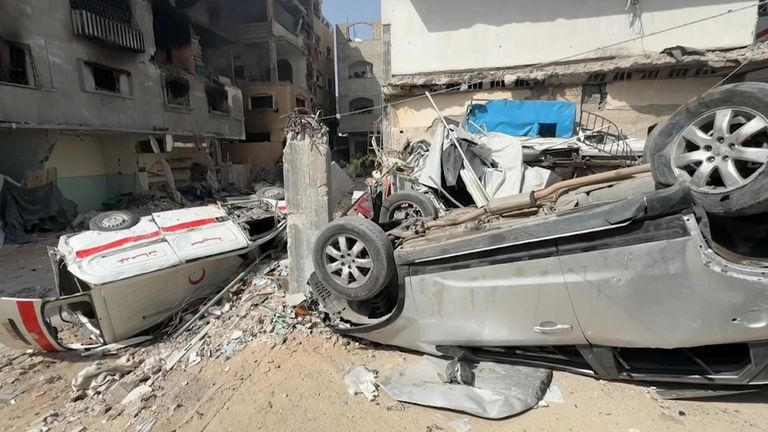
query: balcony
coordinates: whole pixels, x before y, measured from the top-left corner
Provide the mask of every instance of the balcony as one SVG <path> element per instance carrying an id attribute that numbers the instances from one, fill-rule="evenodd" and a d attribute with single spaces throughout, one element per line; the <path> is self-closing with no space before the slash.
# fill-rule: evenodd
<path id="1" fill-rule="evenodd" d="M 145 52 L 145 47 L 142 33 L 128 24 L 108 19 L 87 10 L 81 9 L 71 9 L 71 16 L 73 24 L 74 34 L 102 41 L 108 44 L 137 52 Z"/>

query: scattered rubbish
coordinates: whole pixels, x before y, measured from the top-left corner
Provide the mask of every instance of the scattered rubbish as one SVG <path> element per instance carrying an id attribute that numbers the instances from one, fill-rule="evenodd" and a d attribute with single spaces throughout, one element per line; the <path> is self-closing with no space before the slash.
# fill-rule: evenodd
<path id="1" fill-rule="evenodd" d="M 292 294 L 286 295 L 285 300 L 287 305 L 293 307 L 300 305 L 302 303 L 308 299 L 304 293 L 294 293 L 296 294 Z"/>
<path id="2" fill-rule="evenodd" d="M 99 347 L 92 350 L 86 351 L 81 352 L 80 355 L 84 357 L 87 356 L 92 356 L 112 354 L 119 350 L 119 349 L 134 345 L 136 345 L 147 341 L 154 338 L 151 336 L 140 336 L 124 340 L 120 342 L 110 344 Z"/>
<path id="3" fill-rule="evenodd" d="M 457 432 L 468 432 L 472 430 L 471 425 L 469 419 L 465 418 L 461 418 L 463 419 L 458 419 L 450 422 L 449 425 Z"/>
<path id="4" fill-rule="evenodd" d="M 405 405 L 398 401 L 395 402 L 390 404 L 386 406 L 386 410 L 389 411 L 404 411 L 405 409 Z"/>
<path id="5" fill-rule="evenodd" d="M 428 356 L 424 356 L 422 360 L 408 367 L 398 376 L 392 379 L 381 378 L 376 381 L 388 395 L 399 401 L 459 411 L 485 418 L 498 419 L 518 414 L 536 406 L 544 395 L 552 377 L 552 370 L 483 362 L 471 365 L 474 376 L 474 386 L 447 384 L 441 381 L 439 376 L 445 371 L 449 361 Z"/>
<path id="6" fill-rule="evenodd" d="M 553 403 L 565 403 L 565 399 L 562 393 L 558 387 L 552 384 L 548 388 L 546 393 L 543 398 L 543 402 L 544 401 L 550 404 Z"/>
<path id="7" fill-rule="evenodd" d="M 363 366 L 357 366 L 350 371 L 344 378 L 348 391 L 351 395 L 355 395 L 361 393 L 370 401 L 375 400 L 378 395 L 378 392 L 376 386 L 376 379 L 377 373 Z"/>
<path id="8" fill-rule="evenodd" d="M 135 404 L 142 401 L 147 400 L 152 393 L 153 392 L 152 388 L 146 385 L 140 385 L 127 394 L 124 399 L 119 402 L 123 405 L 127 406 Z"/>
<path id="9" fill-rule="evenodd" d="M 157 420 L 153 419 L 149 419 L 142 422 L 138 425 L 137 426 L 135 430 L 137 432 L 151 432 Z"/>
<path id="10" fill-rule="evenodd" d="M 213 323 L 210 323 L 205 327 L 188 343 L 180 350 L 170 356 L 165 365 L 165 370 L 167 371 L 173 369 L 177 362 L 183 358 L 208 332 L 213 327 Z"/>
<path id="11" fill-rule="evenodd" d="M 132 371 L 138 366 L 132 358 L 128 356 L 124 356 L 114 362 L 110 363 L 101 360 L 95 361 L 78 373 L 71 383 L 72 389 L 76 392 L 84 391 L 86 394 L 91 395 L 98 393 L 102 393 L 126 374 Z"/>

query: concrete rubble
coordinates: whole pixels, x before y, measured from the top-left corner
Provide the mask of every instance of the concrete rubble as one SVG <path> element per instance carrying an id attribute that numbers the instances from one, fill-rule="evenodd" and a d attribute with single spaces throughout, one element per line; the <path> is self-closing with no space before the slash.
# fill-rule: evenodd
<path id="1" fill-rule="evenodd" d="M 38 431 L 76 429 L 86 417 L 96 417 L 106 424 L 126 418 L 135 430 L 151 431 L 160 414 L 156 411 L 159 403 L 180 390 L 176 388 L 166 388 L 165 381 L 171 374 L 198 371 L 206 364 L 217 359 L 226 361 L 236 356 L 250 344 L 259 344 L 275 350 L 300 344 L 303 338 L 319 333 L 330 339 L 339 339 L 323 326 L 320 318 L 309 312 L 310 300 L 286 295 L 281 280 L 287 277 L 287 260 L 270 263 L 269 272 L 261 275 L 252 273 L 221 302 L 208 310 L 206 315 L 180 335 L 173 333 L 191 314 L 165 328 L 163 332 L 170 335 L 154 343 L 126 347 L 118 351 L 120 358 L 104 357 L 88 363 L 70 379 L 72 390 L 68 400 L 62 400 L 61 405 L 28 427 Z M 42 382 L 51 383 L 62 380 L 61 376 L 46 373 L 50 366 L 70 359 L 44 357 L 31 350 L 2 360 L 0 364 L 0 383 L 13 384 L 33 375 Z M 33 385 L 29 388 L 2 395 L 3 403 L 14 404 L 16 399 L 33 397 Z M 167 368 L 168 359 L 179 353 L 183 354 L 173 368 Z M 271 368 L 280 368 L 279 364 L 266 364 L 259 372 L 267 374 Z M 195 341 L 191 350 L 184 347 L 191 341 Z"/>

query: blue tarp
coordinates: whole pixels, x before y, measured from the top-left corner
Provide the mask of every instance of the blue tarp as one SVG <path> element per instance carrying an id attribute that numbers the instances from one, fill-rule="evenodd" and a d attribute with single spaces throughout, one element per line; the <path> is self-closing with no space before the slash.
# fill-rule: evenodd
<path id="1" fill-rule="evenodd" d="M 471 134 L 481 132 L 478 127 L 487 132 L 496 132 L 514 136 L 527 136 L 534 137 L 543 136 L 562 138 L 569 138 L 573 136 L 576 117 L 576 104 L 571 102 L 553 101 L 496 100 L 483 105 L 479 104 L 470 105 L 467 117 L 466 128 Z"/>

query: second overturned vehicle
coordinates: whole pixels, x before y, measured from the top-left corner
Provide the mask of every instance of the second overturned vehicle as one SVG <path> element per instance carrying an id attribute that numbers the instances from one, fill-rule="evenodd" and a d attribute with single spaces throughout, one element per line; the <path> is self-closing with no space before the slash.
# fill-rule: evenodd
<path id="1" fill-rule="evenodd" d="M 442 218 L 414 218 L 381 225 L 355 216 L 335 220 L 320 233 L 313 251 L 315 270 L 309 284 L 339 332 L 422 352 L 478 361 L 508 362 L 553 367 L 602 378 L 713 384 L 768 384 L 768 224 L 765 217 L 768 206 L 768 84 L 742 83 L 718 88 L 689 102 L 653 131 L 646 144 L 645 164 L 563 181 L 530 193 L 495 199 L 480 208 L 455 209 Z"/>

